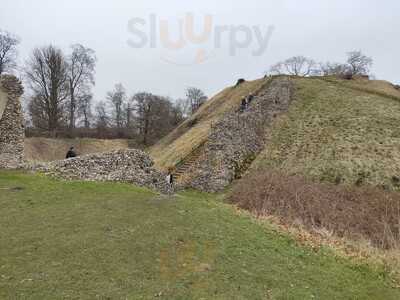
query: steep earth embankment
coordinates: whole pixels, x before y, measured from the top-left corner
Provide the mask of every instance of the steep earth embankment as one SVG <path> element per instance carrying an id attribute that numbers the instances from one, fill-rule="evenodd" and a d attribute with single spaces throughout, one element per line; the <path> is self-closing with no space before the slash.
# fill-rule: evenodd
<path id="1" fill-rule="evenodd" d="M 308 79 L 294 78 L 293 82 L 296 88 L 294 96 L 295 100 L 287 113 L 276 120 L 268 134 L 266 148 L 253 165 L 258 168 L 276 169 L 292 174 L 303 175 L 315 180 L 340 184 L 372 185 L 392 189 L 399 189 L 400 182 L 400 92 L 388 83 L 380 81 L 350 81 L 312 78 Z"/>
<path id="2" fill-rule="evenodd" d="M 155 161 L 157 167 L 166 170 L 171 167 L 174 167 L 183 161 L 190 154 L 207 140 L 213 125 L 219 121 L 224 114 L 237 110 L 240 106 L 242 98 L 263 88 L 269 81 L 269 79 L 260 79 L 258 80 L 245 82 L 237 86 L 230 87 L 219 93 L 204 104 L 196 113 L 183 123 L 171 133 L 150 149 L 150 152 Z"/>
<path id="3" fill-rule="evenodd" d="M 293 104 L 281 99 L 282 107 L 266 106 L 263 113 L 252 112 L 252 107 L 244 114 L 236 114 L 241 99 L 250 92 L 257 95 L 255 103 L 269 98 L 273 99 L 276 89 L 283 91 L 287 88 L 284 83 L 289 77 L 271 77 L 252 82 L 248 82 L 243 86 L 229 88 L 210 100 L 202 110 L 152 149 L 151 153 L 159 167 L 185 167 L 178 172 L 183 181 L 196 188 L 207 186 L 205 190 L 219 190 L 218 186 L 225 185 L 242 174 L 261 149 L 261 153 L 253 164 L 251 168 L 275 168 L 288 173 L 300 175 L 314 180 L 339 184 L 373 185 L 391 189 L 400 189 L 400 91 L 393 85 L 388 82 L 362 79 L 342 80 L 332 77 L 304 78 L 290 77 L 293 88 Z M 254 134 L 261 118 L 265 122 L 262 126 L 267 130 L 260 140 L 265 139 L 265 143 L 258 144 L 251 141 L 252 147 L 246 146 L 249 140 L 255 140 Z M 230 109 L 218 110 L 219 106 Z M 242 152 L 241 146 L 247 149 Z"/>

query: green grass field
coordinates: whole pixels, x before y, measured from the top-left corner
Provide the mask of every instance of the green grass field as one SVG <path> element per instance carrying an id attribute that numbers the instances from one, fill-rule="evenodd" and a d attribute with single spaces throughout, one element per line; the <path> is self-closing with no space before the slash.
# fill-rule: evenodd
<path id="1" fill-rule="evenodd" d="M 172 197 L 162 197 L 147 190 L 121 184 L 62 182 L 43 177 L 14 172 L 0 172 L 0 299 L 221 299 L 400 299 L 400 290 L 390 287 L 390 279 L 385 272 L 362 265 L 356 265 L 345 259 L 335 257 L 328 249 L 316 253 L 309 249 L 298 246 L 293 240 L 274 231 L 266 223 L 261 223 L 225 204 L 217 196 L 188 192 Z"/>

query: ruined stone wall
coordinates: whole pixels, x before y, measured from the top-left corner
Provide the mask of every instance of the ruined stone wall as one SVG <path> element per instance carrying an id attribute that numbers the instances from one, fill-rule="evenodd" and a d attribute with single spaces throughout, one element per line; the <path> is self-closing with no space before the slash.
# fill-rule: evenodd
<path id="1" fill-rule="evenodd" d="M 168 194 L 173 192 L 172 188 L 167 182 L 166 175 L 154 168 L 154 163 L 148 154 L 141 150 L 120 150 L 104 153 L 92 154 L 70 159 L 47 163 L 37 164 L 29 167 L 34 171 L 38 171 L 54 177 L 69 180 L 98 181 L 120 182 L 131 183 L 142 187 L 146 187 L 163 193 Z"/>
<path id="2" fill-rule="evenodd" d="M 23 163 L 24 145 L 24 129 L 23 116 L 20 98 L 23 93 L 23 88 L 21 82 L 15 77 L 11 75 L 2 75 L 0 78 L 0 169 L 8 169 L 21 168 Z"/>
<path id="3" fill-rule="evenodd" d="M 292 99 L 292 84 L 289 78 L 283 77 L 279 77 L 274 80 L 256 96 L 248 108 L 243 112 L 238 111 L 229 113 L 224 116 L 221 121 L 214 125 L 211 133 L 205 146 L 204 152 L 192 169 L 192 174 L 187 184 L 196 189 L 209 192 L 216 192 L 224 189 L 248 167 L 255 157 L 265 146 L 265 141 L 266 131 L 276 117 L 281 113 L 287 111 Z"/>

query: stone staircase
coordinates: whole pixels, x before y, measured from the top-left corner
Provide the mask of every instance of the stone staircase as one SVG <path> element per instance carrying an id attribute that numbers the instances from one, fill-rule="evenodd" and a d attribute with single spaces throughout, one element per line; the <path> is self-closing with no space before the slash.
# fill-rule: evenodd
<path id="1" fill-rule="evenodd" d="M 195 163 L 197 162 L 201 155 L 204 148 L 204 143 L 203 143 L 192 151 L 186 158 L 179 163 L 177 165 L 174 170 L 172 174 L 176 182 L 181 182 L 185 174 L 187 174 Z"/>

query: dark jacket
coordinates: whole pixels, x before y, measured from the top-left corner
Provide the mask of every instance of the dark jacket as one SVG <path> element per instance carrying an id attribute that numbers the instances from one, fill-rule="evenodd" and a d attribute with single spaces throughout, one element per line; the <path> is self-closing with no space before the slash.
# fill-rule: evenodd
<path id="1" fill-rule="evenodd" d="M 75 158 L 77 156 L 74 150 L 69 150 L 66 155 L 66 159 L 73 158 Z"/>

